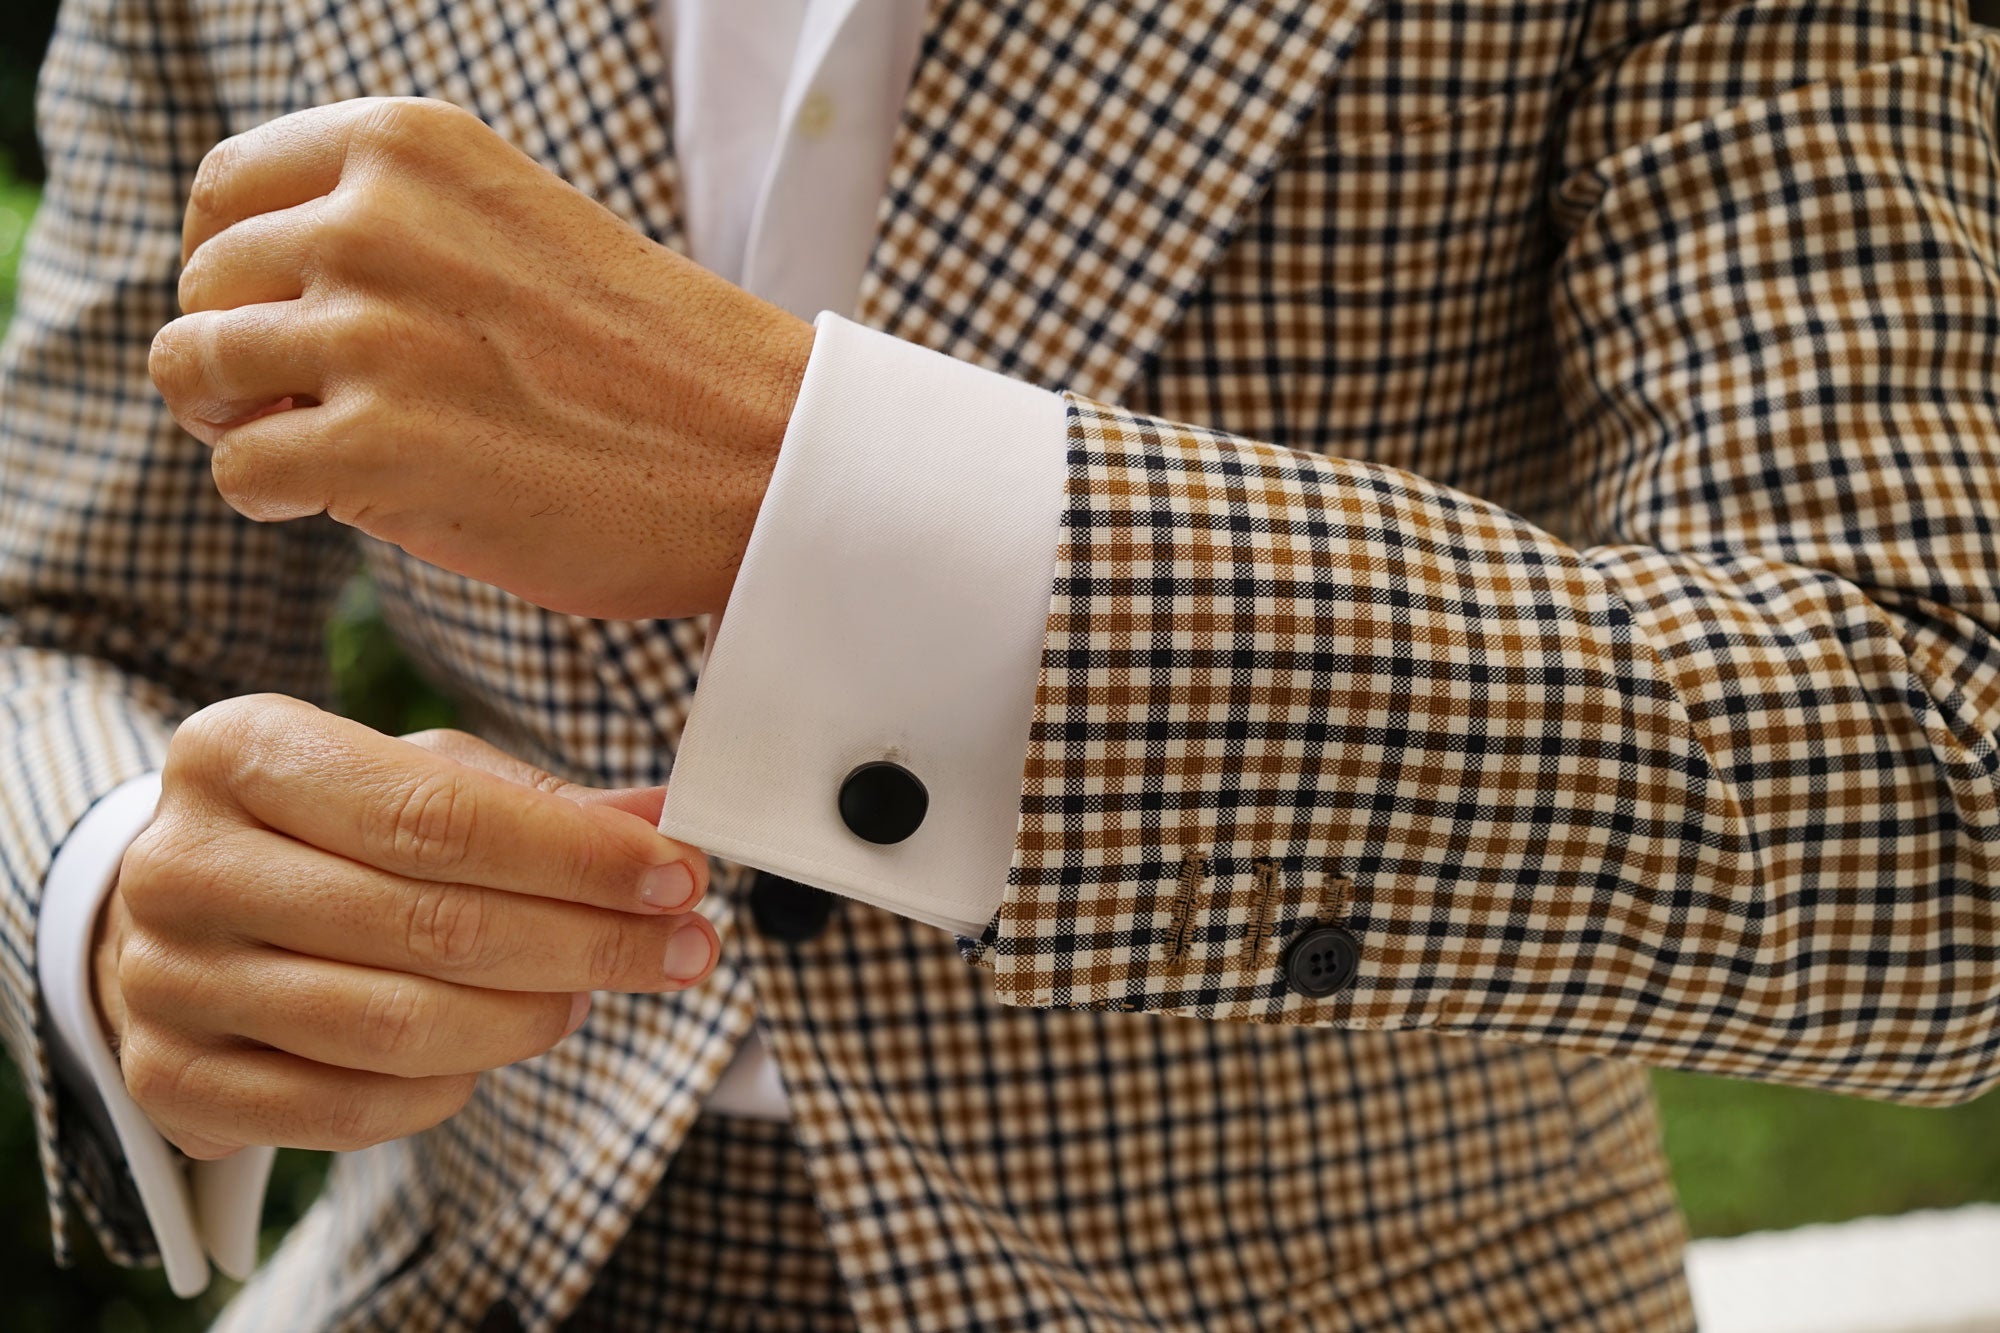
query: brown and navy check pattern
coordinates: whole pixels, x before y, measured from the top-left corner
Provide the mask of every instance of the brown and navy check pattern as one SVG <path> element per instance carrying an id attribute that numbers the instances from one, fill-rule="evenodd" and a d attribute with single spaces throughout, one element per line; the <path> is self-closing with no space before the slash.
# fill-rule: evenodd
<path id="1" fill-rule="evenodd" d="M 1635 37 L 1600 14 L 1576 33 L 1580 72 L 1525 71 L 1444 119 L 1383 138 L 1306 140 L 1326 176 L 1281 176 L 1149 378 L 1153 410 L 1185 417 L 1255 399 L 1262 376 L 1289 388 L 1230 425 L 1282 440 L 1288 420 L 1312 421 L 1312 450 L 1287 449 L 1080 400 L 1071 412 L 1071 487 L 1012 886 L 987 950 L 1003 1000 L 1479 1035 L 1925 1102 L 1968 1098 L 2000 1076 L 2000 806 L 1993 732 L 2000 719 L 2000 380 L 2000 71 L 1992 39 L 1966 41 L 1945 7 L 1814 6 L 1809 41 L 1784 6 L 1760 4 Z M 1277 868 L 1279 935 L 1339 878 L 1364 961 L 1358 984 L 1324 1000 L 1287 990 L 1256 921 L 1263 863 Z M 1249 273 L 1279 273 L 1324 294 L 1296 338 Z M 1187 957 L 1170 929 L 1183 861 L 1206 860 Z M 1329 414 L 1293 403 L 1326 355 L 1340 363 L 1310 391 L 1370 394 L 1368 411 Z M 1558 134 L 1532 145 L 1515 130 L 1559 108 Z M 1349 270 L 1347 229 L 1378 267 Z M 1306 218 L 1319 219 L 1320 249 L 1293 242 Z"/>
<path id="2" fill-rule="evenodd" d="M 564 1333 L 852 1333 L 857 1327 L 818 1208 L 802 1151 L 788 1123 L 704 1115 L 676 1151 L 665 1176 L 582 1301 L 563 1324 Z"/>
<path id="3" fill-rule="evenodd" d="M 863 1329 L 1687 1329 L 1681 1238 L 1639 1059 L 1930 1102 L 1973 1094 L 2000 1065 L 1996 875 L 2000 462 L 2000 48 L 1953 5 L 1625 0 L 936 0 L 903 123 L 859 315 L 899 336 L 1069 392 L 1071 480 L 1014 872 L 986 938 L 967 942 L 852 903 L 796 948 L 736 927 L 744 873 L 724 866 L 713 901 L 726 952 L 710 983 L 679 997 L 602 997 L 586 1026 L 548 1055 L 487 1077 L 469 1108 L 429 1134 L 338 1158 L 326 1194 L 224 1317 L 225 1329 L 553 1327 L 657 1280 L 662 1311 L 700 1289 L 657 1258 L 646 1209 L 673 1195 L 699 1105 L 755 1011 L 786 1078 L 800 1158 L 851 1314 Z M 31 984 L 34 904 L 52 854 L 93 799 L 159 760 L 174 723 L 206 700 L 263 689 L 324 698 L 320 628 L 346 574 L 365 566 L 400 637 L 493 741 L 576 781 L 664 781 L 701 663 L 695 626 L 558 617 L 317 520 L 258 526 L 230 512 L 146 383 L 145 348 L 172 312 L 181 196 L 210 143 L 289 109 L 365 93 L 423 93 L 455 99 L 662 243 L 679 244 L 667 85 L 650 0 L 68 0 L 42 88 L 52 180 L 0 369 L 0 968 L 5 1037 L 29 1078 L 58 1217 L 73 1202 L 121 1258 L 146 1257 L 144 1230 L 49 1078 Z M 1363 945 L 1358 984 L 1320 1001 L 1285 988 L 1282 949 L 1307 923 L 1340 921 Z M 731 1176 L 771 1181 L 769 1160 L 738 1157 Z"/>

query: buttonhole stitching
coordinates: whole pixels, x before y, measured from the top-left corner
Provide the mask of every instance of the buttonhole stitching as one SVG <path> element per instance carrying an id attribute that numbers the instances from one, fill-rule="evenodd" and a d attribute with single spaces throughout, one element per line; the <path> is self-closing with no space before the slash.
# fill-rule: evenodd
<path id="1" fill-rule="evenodd" d="M 1266 944 L 1272 935 L 1274 920 L 1282 890 L 1278 862 L 1267 858 L 1254 862 L 1254 881 L 1249 943 L 1250 958 L 1253 964 L 1261 958 Z"/>
<path id="2" fill-rule="evenodd" d="M 1338 924 L 1347 918 L 1353 906 L 1353 882 L 1351 878 L 1336 871 L 1328 873 L 1322 884 L 1322 898 L 1323 920 L 1329 924 Z"/>
<path id="3" fill-rule="evenodd" d="M 1176 891 L 1172 901 L 1169 921 L 1166 958 L 1171 962 L 1184 965 L 1189 955 L 1194 926 L 1196 898 L 1207 869 L 1206 859 L 1198 853 L 1187 853 L 1182 862 Z"/>

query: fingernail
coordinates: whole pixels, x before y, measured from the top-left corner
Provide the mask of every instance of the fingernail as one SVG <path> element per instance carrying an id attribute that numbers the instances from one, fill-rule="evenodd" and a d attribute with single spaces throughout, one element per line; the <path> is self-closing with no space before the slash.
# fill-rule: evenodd
<path id="1" fill-rule="evenodd" d="M 676 931 L 667 944 L 664 961 L 664 971 L 669 978 L 676 981 L 689 982 L 700 976 L 708 967 L 711 957 L 711 946 L 708 936 L 702 931 L 691 926 Z"/>
<path id="2" fill-rule="evenodd" d="M 571 1013 L 564 1033 L 565 1037 L 577 1030 L 587 1016 L 591 1006 L 591 994 L 587 992 L 576 992 L 573 997 Z"/>
<path id="3" fill-rule="evenodd" d="M 684 862 L 673 862 L 646 870 L 641 881 L 641 898 L 646 904 L 663 909 L 674 909 L 684 905 L 694 896 L 695 880 L 691 868 Z"/>

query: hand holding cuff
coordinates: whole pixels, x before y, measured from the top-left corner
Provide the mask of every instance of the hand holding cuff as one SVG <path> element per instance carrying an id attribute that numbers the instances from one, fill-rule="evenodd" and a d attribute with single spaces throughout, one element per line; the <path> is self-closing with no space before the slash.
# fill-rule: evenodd
<path id="1" fill-rule="evenodd" d="M 94 1096 L 123 1153 L 173 1291 L 182 1298 L 197 1295 L 208 1286 L 210 1257 L 229 1277 L 246 1278 L 255 1265 L 262 1205 L 276 1149 L 253 1146 L 225 1159 L 191 1164 L 169 1144 L 128 1094 L 117 1060 L 99 1022 L 91 991 L 91 956 L 95 919 L 116 881 L 124 851 L 152 817 L 160 794 L 160 774 L 152 771 L 130 779 L 99 799 L 71 831 L 50 869 L 38 918 L 37 978 L 52 1022 L 52 1054 L 73 1096 Z"/>

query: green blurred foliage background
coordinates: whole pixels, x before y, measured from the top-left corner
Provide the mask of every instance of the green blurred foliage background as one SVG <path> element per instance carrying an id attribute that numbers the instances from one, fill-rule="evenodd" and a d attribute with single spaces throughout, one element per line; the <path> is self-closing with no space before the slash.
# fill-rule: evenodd
<path id="1" fill-rule="evenodd" d="M 2000 1092 L 1952 1110 L 1923 1110 L 1775 1087 L 1660 1071 L 1655 1076 L 1669 1155 L 1691 1229 L 1696 1236 L 1717 1236 L 2000 1199 Z M 158 1271 L 121 1271 L 102 1260 L 88 1236 L 79 1236 L 80 1265 L 61 1272 L 50 1262 L 44 1198 L 29 1115 L 11 1068 L 0 1061 L 0 1259 L 6 1289 L 0 1327 L 29 1330 L 179 1333 L 204 1327 L 231 1289 L 223 1282 L 195 1303 L 175 1300 Z M 457 711 L 407 661 L 382 625 L 370 587 L 360 579 L 348 588 L 329 630 L 328 643 L 343 712 L 390 734 L 453 723 Z M 15 268 L 38 192 L 40 160 L 33 141 L 30 92 L 55 0 L 5 0 L 0 5 L 0 326 L 13 306 Z M 322 1155 L 287 1151 L 280 1159 L 266 1216 L 267 1248 L 310 1202 L 325 1168 Z M 2000 23 L 2000 0 L 1979 0 L 1988 22 Z"/>

